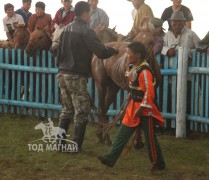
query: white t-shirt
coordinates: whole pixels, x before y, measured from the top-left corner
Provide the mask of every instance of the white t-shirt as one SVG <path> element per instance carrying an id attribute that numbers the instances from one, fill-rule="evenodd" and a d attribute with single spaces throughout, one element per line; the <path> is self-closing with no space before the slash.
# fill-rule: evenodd
<path id="1" fill-rule="evenodd" d="M 14 24 L 25 24 L 23 19 L 21 15 L 17 14 L 15 14 L 11 17 L 5 16 L 7 17 L 3 18 L 4 31 L 8 32 L 12 30 L 14 30 Z"/>

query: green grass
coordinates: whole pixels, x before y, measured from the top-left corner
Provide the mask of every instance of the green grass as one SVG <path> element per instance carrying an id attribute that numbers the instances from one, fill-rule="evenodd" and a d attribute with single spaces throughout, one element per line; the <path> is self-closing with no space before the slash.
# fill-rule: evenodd
<path id="1" fill-rule="evenodd" d="M 95 132 L 97 126 L 89 123 L 86 136 L 83 147 L 93 152 L 89 154 L 82 153 L 78 154 L 53 152 L 54 151 L 35 152 L 29 151 L 28 144 L 34 140 L 39 139 L 43 136 L 41 130 L 35 130 L 34 127 L 41 121 L 31 117 L 20 117 L 13 115 L 0 114 L 0 179 L 47 179 L 54 180 L 59 179 L 81 180 L 85 179 L 90 180 L 130 180 L 140 180 L 138 179 L 155 180 L 200 180 L 209 179 L 209 142 L 208 138 L 199 137 L 194 140 L 188 139 L 177 139 L 173 136 L 162 134 L 158 134 L 158 138 L 162 149 L 167 166 L 167 170 L 154 174 L 150 173 L 150 169 L 151 165 L 148 159 L 146 149 L 136 150 L 132 148 L 127 157 L 123 153 L 114 168 L 109 168 L 102 165 L 97 159 L 97 155 L 105 153 L 108 151 L 109 147 L 95 143 L 96 141 Z M 118 129 L 114 127 L 111 133 L 111 137 L 114 137 Z M 72 136 L 73 127 L 72 123 L 69 132 Z M 58 123 L 56 119 L 54 123 L 56 127 Z"/>

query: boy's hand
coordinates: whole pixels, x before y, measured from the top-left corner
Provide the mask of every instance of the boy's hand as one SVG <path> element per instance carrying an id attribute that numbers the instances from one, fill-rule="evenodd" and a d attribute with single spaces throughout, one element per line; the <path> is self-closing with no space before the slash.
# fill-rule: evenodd
<path id="1" fill-rule="evenodd" d="M 142 115 L 142 113 L 144 109 L 144 107 L 140 106 L 136 111 L 134 115 L 134 119 Z"/>

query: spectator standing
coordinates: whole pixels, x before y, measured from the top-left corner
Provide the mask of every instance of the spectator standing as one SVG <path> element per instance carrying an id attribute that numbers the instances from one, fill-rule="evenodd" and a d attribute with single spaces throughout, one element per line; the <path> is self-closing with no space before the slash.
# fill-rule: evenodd
<path id="1" fill-rule="evenodd" d="M 48 33 L 50 37 L 51 35 L 51 30 L 50 32 L 51 22 L 52 21 L 51 16 L 50 14 L 46 14 L 45 11 L 45 3 L 38 1 L 35 5 L 35 14 L 32 14 L 30 18 L 29 17 L 28 25 L 28 27 L 27 25 L 29 31 L 32 32 L 34 31 L 36 26 L 39 27 L 43 28 L 48 26 L 47 34 Z"/>
<path id="2" fill-rule="evenodd" d="M 73 21 L 74 17 L 75 17 L 73 5 L 72 7 L 72 0 L 62 0 L 63 7 L 59 9 L 56 13 L 54 18 L 51 23 L 51 32 L 53 33 L 55 29 L 54 26 L 56 24 L 60 26 L 61 27 L 65 26 Z"/>
<path id="3" fill-rule="evenodd" d="M 176 53 L 178 49 L 178 47 L 184 47 L 189 49 L 189 57 L 191 57 L 191 52 L 195 49 L 199 47 L 199 44 L 200 40 L 196 33 L 194 32 L 190 29 L 186 27 L 185 28 L 185 23 L 186 19 L 182 11 L 176 11 L 178 12 L 173 12 L 171 17 L 169 21 L 170 21 L 171 25 L 171 30 L 170 30 L 165 34 L 164 39 L 164 45 L 162 50 L 161 53 L 170 57 L 173 57 Z M 187 113 L 190 113 L 191 93 L 191 77 L 188 73 L 187 80 Z M 169 68 L 172 68 L 173 64 L 173 60 L 171 58 L 169 61 Z M 171 93 L 171 84 L 169 84 L 169 89 L 168 94 L 170 97 Z M 192 58 L 189 58 L 188 65 L 188 66 L 192 65 L 190 59 Z M 168 108 L 170 112 L 171 109 L 171 104 L 168 104 Z"/>
<path id="4" fill-rule="evenodd" d="M 194 32 L 190 29 L 186 27 L 185 28 L 185 23 L 186 19 L 182 11 L 176 11 L 178 12 L 173 12 L 171 17 L 169 20 L 171 24 L 171 30 L 170 30 L 165 34 L 164 39 L 164 45 L 162 50 L 161 53 L 170 57 L 174 56 L 178 47 L 186 47 L 190 49 L 191 50 L 199 47 L 199 42 L 200 40 L 196 33 Z"/>
<path id="5" fill-rule="evenodd" d="M 31 7 L 31 0 L 22 0 L 23 5 L 22 6 L 21 8 L 15 11 L 15 13 L 21 15 L 23 18 L 26 25 L 27 25 L 29 19 L 32 14 L 30 11 L 29 13 L 29 11 Z"/>
<path id="6" fill-rule="evenodd" d="M 169 31 L 171 28 L 171 24 L 169 20 L 170 19 L 173 12 L 182 11 L 184 15 L 185 19 L 185 23 L 187 28 L 191 29 L 191 21 L 193 21 L 193 16 L 189 8 L 181 4 L 182 2 L 182 0 L 170 0 L 173 1 L 173 5 L 165 9 L 162 14 L 161 19 L 164 21 L 168 21 L 169 29 L 168 27 Z"/>
<path id="7" fill-rule="evenodd" d="M 59 127 L 63 129 L 67 132 L 70 122 L 74 122 L 74 134 L 73 141 L 78 144 L 78 150 L 81 151 L 85 135 L 86 128 L 88 121 L 88 115 L 90 111 L 90 97 L 87 88 L 87 84 L 88 78 L 91 73 L 91 62 L 93 55 L 93 53 L 102 59 L 108 58 L 118 53 L 118 50 L 105 46 L 100 42 L 95 33 L 92 29 L 88 27 L 88 23 L 90 19 L 90 7 L 88 3 L 83 1 L 79 1 L 75 6 L 75 12 L 74 10 L 76 16 L 73 22 L 64 27 L 64 29 L 61 35 L 57 58 L 58 60 L 58 81 L 61 94 L 62 101 L 62 110 L 60 116 Z M 65 137 L 58 144 L 59 147 L 66 144 Z"/>
<path id="8" fill-rule="evenodd" d="M 7 16 L 3 18 L 4 31 L 6 32 L 6 35 L 9 41 L 13 41 L 13 36 L 15 29 L 15 25 L 20 24 L 25 24 L 23 19 L 21 15 L 15 13 L 14 10 L 14 6 L 12 4 L 8 3 L 4 5 L 4 9 L 6 14 L 7 14 Z"/>
<path id="9" fill-rule="evenodd" d="M 94 29 L 100 26 L 104 26 L 108 27 L 109 25 L 109 18 L 105 11 L 102 9 L 97 7 L 98 3 L 98 0 L 88 0 L 88 2 L 90 6 L 91 10 L 90 13 L 91 15 L 89 23 L 89 27 L 92 29 Z"/>

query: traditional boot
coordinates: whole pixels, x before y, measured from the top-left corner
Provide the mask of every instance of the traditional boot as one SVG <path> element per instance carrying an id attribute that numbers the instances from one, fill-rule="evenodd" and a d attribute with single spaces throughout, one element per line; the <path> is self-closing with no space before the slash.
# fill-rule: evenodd
<path id="1" fill-rule="evenodd" d="M 88 122 L 89 121 L 85 121 L 82 123 L 76 123 L 75 125 L 74 132 L 74 136 L 73 141 L 77 143 L 78 145 L 78 152 L 81 152 L 82 151 L 82 147 L 83 141 L 85 136 L 86 126 Z"/>
<path id="2" fill-rule="evenodd" d="M 58 148 L 60 152 L 61 150 L 62 152 L 62 148 L 59 147 L 61 147 L 66 144 L 66 138 L 67 138 L 66 134 L 62 133 L 61 136 L 62 136 L 61 138 L 58 131 L 57 134 L 57 144 L 59 148 Z M 67 118 L 63 118 L 65 119 L 60 119 L 59 124 L 59 128 L 64 129 L 66 133 L 67 133 L 70 122 L 71 121 Z"/>

